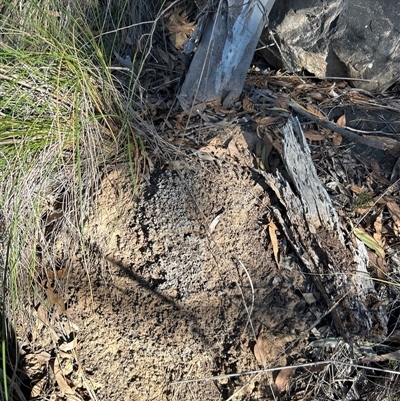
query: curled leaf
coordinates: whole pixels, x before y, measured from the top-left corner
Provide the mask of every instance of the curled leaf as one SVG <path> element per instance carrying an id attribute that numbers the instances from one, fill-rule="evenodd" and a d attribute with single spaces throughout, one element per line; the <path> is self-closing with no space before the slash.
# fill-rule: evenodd
<path id="1" fill-rule="evenodd" d="M 277 227 L 273 221 L 272 221 L 268 224 L 269 230 L 269 234 L 271 241 L 272 246 L 274 255 L 274 258 L 279 268 L 280 268 L 279 259 L 279 250 L 278 241 L 276 233 L 278 229 L 277 228 Z"/>

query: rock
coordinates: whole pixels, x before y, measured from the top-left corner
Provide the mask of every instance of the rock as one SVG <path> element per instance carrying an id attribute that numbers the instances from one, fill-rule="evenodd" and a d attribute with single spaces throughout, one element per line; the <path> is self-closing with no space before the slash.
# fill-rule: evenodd
<path id="1" fill-rule="evenodd" d="M 264 30 L 261 39 L 262 44 L 268 46 L 261 51 L 264 58 L 275 68 L 284 68 L 293 72 L 305 70 L 321 78 L 326 76 L 349 77 L 364 81 L 352 81 L 354 86 L 372 91 L 384 91 L 399 80 L 400 72 L 400 14 L 397 1 L 355 0 L 289 0 L 276 2 L 271 12 L 269 28 Z"/>

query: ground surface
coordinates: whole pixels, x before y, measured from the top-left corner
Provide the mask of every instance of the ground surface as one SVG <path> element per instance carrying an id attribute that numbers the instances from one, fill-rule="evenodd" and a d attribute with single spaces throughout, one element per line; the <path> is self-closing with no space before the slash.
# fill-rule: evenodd
<path id="1" fill-rule="evenodd" d="M 309 292 L 304 278 L 298 269 L 278 271 L 269 243 L 266 218 L 268 196 L 246 171 L 238 167 L 220 166 L 213 162 L 205 162 L 202 167 L 194 161 L 193 169 L 160 172 L 152 176 L 149 183 L 143 184 L 137 205 L 129 197 L 114 190 L 124 181 L 129 188 L 129 176 L 123 168 L 112 172 L 104 178 L 102 191 L 87 230 L 91 247 L 97 251 L 96 256 L 90 263 L 93 293 L 93 304 L 90 298 L 89 285 L 84 271 L 70 282 L 77 290 L 77 303 L 69 309 L 69 318 L 79 326 L 80 359 L 83 364 L 92 368 L 94 381 L 102 383 L 99 399 L 109 400 L 190 399 L 220 399 L 239 390 L 248 378 L 174 385 L 170 381 L 255 370 L 260 367 L 252 352 L 256 335 L 262 330 L 269 340 L 265 343 L 267 364 L 286 366 L 285 347 L 300 337 L 311 320 L 302 293 Z M 242 394 L 261 394 L 267 385 L 266 378 L 252 381 Z M 222 212 L 220 222 L 211 234 L 209 224 Z M 251 329 L 246 308 L 251 312 Z M 254 286 L 254 306 L 250 287 Z"/>
<path id="2" fill-rule="evenodd" d="M 37 384 L 37 392 L 57 399 L 140 400 L 266 400 L 281 396 L 285 399 L 301 399 L 307 396 L 333 398 L 347 395 L 348 399 L 375 399 L 372 390 L 377 388 L 362 370 L 357 373 L 349 368 L 315 367 L 218 378 L 207 381 L 181 382 L 257 370 L 263 367 L 280 367 L 330 359 L 334 354 L 343 362 L 352 362 L 352 349 L 336 335 L 327 307 L 313 281 L 296 258 L 280 228 L 271 226 L 273 208 L 280 207 L 275 195 L 255 169 L 261 159 L 268 171 L 281 169 L 277 127 L 264 134 L 251 123 L 231 124 L 224 126 L 213 124 L 195 132 L 203 147 L 173 161 L 155 162 L 140 184 L 138 197 L 132 195 L 132 182 L 128 165 L 109 167 L 103 175 L 94 205 L 86 220 L 84 235 L 87 259 L 79 248 L 68 266 L 40 283 L 44 298 L 32 311 L 31 344 L 26 356 L 29 362 L 28 374 Z M 313 155 L 325 185 L 329 188 L 340 216 L 355 216 L 352 195 L 345 185 L 365 185 L 365 190 L 375 188 L 377 195 L 391 184 L 388 180 L 380 187 L 368 172 L 367 157 L 352 152 L 352 146 L 337 148 L 330 142 L 314 136 Z M 391 305 L 380 306 L 391 319 L 391 334 L 397 330 L 396 293 L 377 286 L 383 299 L 394 301 Z M 378 174 L 381 180 L 389 176 L 397 159 L 387 155 L 378 160 L 383 169 Z M 397 278 L 398 266 L 394 263 L 384 271 Z M 275 239 L 279 249 L 279 267 L 276 261 L 273 243 Z M 282 116 L 267 121 L 278 124 Z M 392 256 L 397 254 L 395 241 Z"/>

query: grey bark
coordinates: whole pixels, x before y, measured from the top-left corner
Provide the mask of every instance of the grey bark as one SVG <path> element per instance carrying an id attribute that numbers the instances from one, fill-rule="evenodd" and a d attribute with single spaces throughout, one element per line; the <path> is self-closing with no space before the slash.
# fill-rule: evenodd
<path id="1" fill-rule="evenodd" d="M 354 338 L 381 339 L 386 336 L 387 318 L 386 313 L 380 305 L 379 298 L 368 272 L 368 258 L 364 244 L 358 241 L 356 249 L 345 236 L 339 224 L 339 219 L 328 194 L 318 177 L 308 146 L 298 120 L 291 118 L 282 130 L 283 138 L 283 149 L 282 158 L 291 182 L 289 183 L 278 171 L 275 175 L 262 172 L 268 184 L 278 197 L 284 213 L 275 208 L 274 213 L 281 226 L 284 233 L 306 269 L 313 279 L 316 286 L 329 308 L 333 308 L 331 314 L 336 329 L 341 336 L 349 340 Z"/>
<path id="2" fill-rule="evenodd" d="M 276 0 L 220 0 L 216 12 L 210 14 L 205 24 L 199 44 L 180 92 L 178 98 L 182 107 L 186 110 L 195 104 L 218 99 L 222 99 L 225 107 L 229 107 L 241 94 L 246 76 L 249 67 L 262 31 L 267 23 L 269 13 Z"/>

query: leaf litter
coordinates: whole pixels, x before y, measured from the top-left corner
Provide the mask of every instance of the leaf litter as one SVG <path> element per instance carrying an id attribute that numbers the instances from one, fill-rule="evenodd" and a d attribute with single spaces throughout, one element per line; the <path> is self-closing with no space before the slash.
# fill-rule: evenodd
<path id="1" fill-rule="evenodd" d="M 56 385 L 58 394 L 66 399 L 110 399 L 227 399 L 246 385 L 239 399 L 254 399 L 279 395 L 284 399 L 327 395 L 334 398 L 346 391 L 350 396 L 367 379 L 378 387 L 386 380 L 383 373 L 377 378 L 360 369 L 357 374 L 330 364 L 318 371 L 318 377 L 306 369 L 283 369 L 274 378 L 275 391 L 265 376 L 248 384 L 243 378 L 229 379 L 218 387 L 210 386 L 171 388 L 169 382 L 188 377 L 241 372 L 261 366 L 284 366 L 290 360 L 304 362 L 332 359 L 351 361 L 349 345 L 339 337 L 330 320 L 318 321 L 327 309 L 320 291 L 304 273 L 286 238 L 276 239 L 279 229 L 285 238 L 284 219 L 275 223 L 265 217 L 277 205 L 276 197 L 256 172 L 260 170 L 272 173 L 282 168 L 281 129 L 290 113 L 295 113 L 287 99 L 317 118 L 312 122 L 304 115 L 300 117 L 320 179 L 328 190 L 349 240 L 352 232 L 373 251 L 366 256 L 376 266 L 375 277 L 388 282 L 388 286 L 376 282 L 376 288 L 387 293 L 388 313 L 392 322 L 398 318 L 396 303 L 400 273 L 398 236 L 400 227 L 399 188 L 392 176 L 398 157 L 399 131 L 398 100 L 396 94 L 376 95 L 359 91 L 342 82 L 328 82 L 275 72 L 250 71 L 243 99 L 230 112 L 217 104 L 200 104 L 192 115 L 172 108 L 172 103 L 159 100 L 173 97 L 174 83 L 184 67 L 167 48 L 154 46 L 153 54 L 158 61 L 157 74 L 141 80 L 148 90 L 139 109 L 155 118 L 154 123 L 167 141 L 179 143 L 184 161 L 179 169 L 170 161 L 170 169 L 154 167 L 149 181 L 141 186 L 142 200 L 133 205 L 129 192 L 116 197 L 115 187 L 128 188 L 129 176 L 122 168 L 107 172 L 88 226 L 88 244 L 91 248 L 90 282 L 82 271 L 83 259 L 76 255 L 73 268 L 47 269 L 48 284 L 41 283 L 44 301 L 35 305 L 37 348 L 27 353 L 26 360 L 35 360 L 28 375 L 36 380 L 30 396 L 35 397 Z M 362 341 L 354 346 L 361 363 L 398 363 L 398 323 L 389 324 L 387 339 L 372 345 L 374 354 L 366 357 Z M 239 253 L 249 268 L 256 290 L 257 305 L 254 312 L 254 323 L 263 334 L 256 338 L 245 329 L 247 322 L 235 285 L 240 285 L 247 301 L 250 295 L 245 275 L 228 262 Z M 381 153 L 358 147 L 349 138 L 320 125 L 321 119 L 369 139 L 372 131 L 385 133 L 377 137 L 389 149 Z M 183 12 L 178 11 L 165 16 L 171 43 L 178 51 L 183 45 L 181 33 L 188 37 L 194 26 Z M 374 198 L 365 210 L 356 206 L 357 198 L 364 191 Z M 370 128 L 379 112 L 392 123 Z M 204 229 L 208 220 L 214 239 L 209 241 Z M 355 376 L 350 390 L 339 382 Z M 321 343 L 311 351 L 308 347 L 312 336 Z M 212 159 L 201 159 L 199 151 L 213 155 Z M 361 219 L 360 225 L 353 229 L 348 222 Z M 123 38 L 128 45 L 134 41 L 127 33 Z M 256 342 L 252 354 L 248 342 Z M 392 186 L 390 197 L 382 195 Z M 392 352 L 383 351 L 383 347 L 394 347 Z M 218 213 L 223 207 L 225 211 L 223 219 Z M 339 383 L 336 387 L 330 384 L 334 378 Z M 310 330 L 316 321 L 318 330 Z"/>

